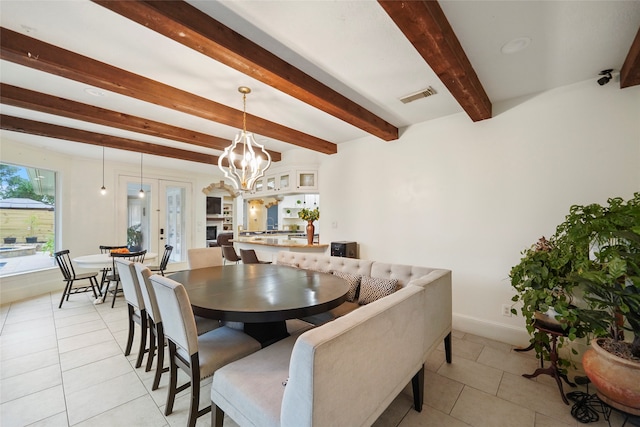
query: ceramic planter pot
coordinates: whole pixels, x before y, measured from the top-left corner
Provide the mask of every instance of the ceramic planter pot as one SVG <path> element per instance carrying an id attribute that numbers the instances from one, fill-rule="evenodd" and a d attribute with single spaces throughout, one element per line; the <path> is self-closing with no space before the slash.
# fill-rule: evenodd
<path id="1" fill-rule="evenodd" d="M 640 415 L 640 371 L 640 363 L 618 357 L 604 350 L 599 344 L 602 339 L 598 339 L 591 342 L 591 348 L 585 352 L 582 361 L 585 372 L 597 389 L 598 397 L 607 404 L 624 412 L 635 415 Z"/>

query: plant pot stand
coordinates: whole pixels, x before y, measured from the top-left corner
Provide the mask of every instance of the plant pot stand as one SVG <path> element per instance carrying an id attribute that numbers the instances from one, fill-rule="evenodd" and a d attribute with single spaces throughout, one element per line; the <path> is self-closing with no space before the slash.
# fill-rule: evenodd
<path id="1" fill-rule="evenodd" d="M 537 369 L 531 374 L 523 374 L 522 376 L 526 378 L 534 378 L 542 374 L 545 374 L 555 378 L 557 384 L 563 401 L 565 404 L 569 405 L 569 402 L 564 394 L 562 380 L 564 380 L 570 387 L 576 387 L 576 384 L 571 382 L 566 375 L 561 372 L 557 365 L 558 358 L 557 347 L 557 338 L 566 335 L 565 331 L 560 327 L 554 327 L 551 325 L 536 320 L 533 326 L 541 332 L 550 335 L 550 346 L 549 350 L 550 358 L 550 366 L 546 367 L 543 367 L 543 361 L 541 357 L 541 367 Z M 514 351 L 527 351 L 533 349 L 534 345 L 533 344 L 524 349 L 517 349 Z"/>
<path id="2" fill-rule="evenodd" d="M 598 393 L 589 393 L 589 387 L 590 381 L 588 377 L 584 376 L 582 377 L 576 377 L 575 381 L 581 385 L 586 385 L 586 392 L 578 391 L 568 393 L 567 397 L 574 402 L 571 411 L 571 415 L 582 424 L 592 423 L 600 420 L 600 414 L 611 427 L 611 414 L 614 409 L 624 416 L 624 421 L 621 427 L 625 427 L 630 420 L 632 425 L 640 425 L 640 417 L 634 415 L 623 411 L 617 408 L 612 407 L 605 402 Z"/>

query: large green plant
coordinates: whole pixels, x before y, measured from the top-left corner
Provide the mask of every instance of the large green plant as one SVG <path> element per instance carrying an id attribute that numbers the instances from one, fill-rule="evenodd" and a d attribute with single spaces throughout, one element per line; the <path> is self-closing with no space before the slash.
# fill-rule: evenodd
<path id="1" fill-rule="evenodd" d="M 555 317 L 565 329 L 570 340 L 593 335 L 598 336 L 603 334 L 616 324 L 616 314 L 625 313 L 630 324 L 635 323 L 634 314 L 639 315 L 638 304 L 638 258 L 639 248 L 634 242 L 640 226 L 640 193 L 636 193 L 632 199 L 626 202 L 620 198 L 609 199 L 607 205 L 592 204 L 584 206 L 574 205 L 548 241 L 543 238 L 534 246 L 524 251 L 521 261 L 510 272 L 511 283 L 517 293 L 512 300 L 522 302 L 522 313 L 527 322 L 527 328 L 540 355 L 547 356 L 544 345 L 546 337 L 536 332 L 533 326 L 536 312 L 545 312 L 551 307 L 557 313 Z M 573 305 L 572 300 L 577 289 L 584 293 L 582 304 Z"/>

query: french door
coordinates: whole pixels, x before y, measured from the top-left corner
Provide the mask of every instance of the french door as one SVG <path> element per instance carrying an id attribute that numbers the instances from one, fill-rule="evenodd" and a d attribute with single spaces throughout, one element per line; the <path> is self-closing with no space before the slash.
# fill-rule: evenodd
<path id="1" fill-rule="evenodd" d="M 139 177 L 125 176 L 119 176 L 119 202 L 117 226 L 119 235 L 126 236 L 126 244 L 131 248 L 157 253 L 159 262 L 166 244 L 173 246 L 170 263 L 187 263 L 186 251 L 191 240 L 191 212 L 190 208 L 191 188 L 191 183 L 157 179 L 144 179 L 142 184 Z M 141 198 L 141 189 L 145 194 Z M 172 266 L 178 268 L 183 266 Z"/>

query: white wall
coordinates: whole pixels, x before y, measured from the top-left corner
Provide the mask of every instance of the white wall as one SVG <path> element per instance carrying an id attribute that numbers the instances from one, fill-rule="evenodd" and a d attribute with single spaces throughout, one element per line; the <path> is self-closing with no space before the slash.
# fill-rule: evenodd
<path id="1" fill-rule="evenodd" d="M 507 106 L 494 106 L 494 118 L 474 124 L 464 113 L 406 128 L 398 141 L 386 143 L 372 137 L 340 145 L 338 154 L 323 160 L 319 174 L 324 242 L 343 240 L 359 242 L 360 258 L 399 263 L 452 269 L 453 274 L 454 328 L 518 344 L 527 342 L 522 318 L 501 316 L 501 304 L 511 304 L 512 292 L 508 278 L 510 268 L 520 260 L 520 251 L 533 244 L 541 235 L 550 236 L 573 204 L 603 203 L 609 197 L 630 198 L 634 191 L 640 191 L 640 87 L 621 90 L 613 84 L 601 87 L 592 80 L 541 94 Z"/>

